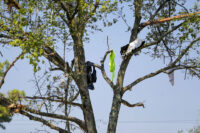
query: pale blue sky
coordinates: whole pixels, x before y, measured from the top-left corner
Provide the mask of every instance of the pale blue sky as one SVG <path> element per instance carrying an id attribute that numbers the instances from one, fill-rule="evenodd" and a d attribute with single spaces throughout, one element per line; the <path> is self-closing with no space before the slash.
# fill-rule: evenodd
<path id="1" fill-rule="evenodd" d="M 117 129 L 117 133 L 177 133 L 178 130 L 182 129 L 186 131 L 191 128 L 200 124 L 200 84 L 199 80 L 195 78 L 190 78 L 184 81 L 184 71 L 175 72 L 175 84 L 173 87 L 169 82 L 168 75 L 164 74 L 161 74 L 155 77 L 142 82 L 136 86 L 130 91 L 125 94 L 124 99 L 125 99 L 132 103 L 144 102 L 146 108 L 137 107 L 139 108 L 129 108 L 122 105 L 119 117 L 119 121 Z M 107 34 L 109 37 L 110 48 L 114 50 L 116 55 L 116 70 L 118 70 L 121 60 L 120 51 L 120 47 L 129 42 L 130 33 L 124 32 L 127 27 L 123 22 L 119 22 L 118 24 L 110 28 L 106 28 L 103 32 L 97 32 L 91 36 L 91 41 L 87 44 L 85 44 L 86 55 L 86 59 L 96 63 L 99 63 L 107 49 L 106 40 Z M 97 83 L 95 83 L 95 90 L 90 92 L 94 112 L 97 123 L 97 129 L 99 133 L 105 133 L 109 116 L 112 100 L 112 90 L 103 79 L 100 70 L 97 71 L 98 76 Z M 28 95 L 32 95 L 33 85 L 30 81 L 33 77 L 32 66 L 28 65 L 28 60 L 20 61 L 11 69 L 6 78 L 6 82 L 0 92 L 6 92 L 9 90 L 14 88 L 19 89 L 24 89 Z M 144 54 L 140 56 L 133 56 L 128 68 L 125 79 L 125 85 L 129 83 L 137 78 L 154 71 L 161 67 L 165 66 L 167 64 L 163 64 L 163 60 L 153 60 Z M 40 129 L 44 129 L 38 122 L 30 121 L 27 118 L 20 115 L 16 115 L 10 124 L 5 124 L 7 128 L 6 130 L 0 129 L 0 133 L 11 133 L 18 132 L 25 133 L 36 132 L 35 128 Z M 1 51 L 4 55 L 4 59 L 12 60 L 19 51 L 16 49 L 9 49 Z M 105 64 L 109 78 L 111 75 L 108 71 L 108 59 Z M 145 38 L 145 33 L 140 33 L 139 38 Z M 52 133 L 56 132 L 53 130 L 48 130 Z M 188 0 L 191 4 L 193 0 Z M 73 114 L 78 113 L 75 110 Z M 50 128 L 44 127 L 48 129 Z"/>

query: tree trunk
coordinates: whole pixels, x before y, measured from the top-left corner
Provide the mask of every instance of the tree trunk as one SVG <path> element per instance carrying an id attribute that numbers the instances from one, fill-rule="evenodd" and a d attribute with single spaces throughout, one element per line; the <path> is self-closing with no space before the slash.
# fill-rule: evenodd
<path id="1" fill-rule="evenodd" d="M 97 133 L 96 127 L 93 110 L 92 107 L 89 94 L 87 82 L 87 76 L 85 62 L 85 55 L 82 41 L 80 40 L 83 39 L 79 36 L 75 36 L 74 38 L 73 36 L 74 42 L 74 61 L 75 65 L 76 79 L 75 79 L 77 84 L 80 91 L 81 98 L 82 102 L 83 110 L 84 119 L 86 124 L 87 130 L 88 133 Z"/>
<path id="2" fill-rule="evenodd" d="M 121 92 L 115 92 L 113 97 L 113 101 L 111 110 L 109 118 L 109 122 L 107 130 L 107 133 L 115 133 L 116 131 L 118 121 L 118 117 L 121 105 L 121 101 L 122 97 L 120 93 Z"/>

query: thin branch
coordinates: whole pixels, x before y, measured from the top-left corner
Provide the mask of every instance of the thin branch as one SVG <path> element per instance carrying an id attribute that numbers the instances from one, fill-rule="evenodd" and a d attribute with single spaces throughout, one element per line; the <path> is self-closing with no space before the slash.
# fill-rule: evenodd
<path id="1" fill-rule="evenodd" d="M 7 35 L 3 34 L 0 34 L 0 38 L 5 38 L 10 39 L 11 37 Z"/>
<path id="2" fill-rule="evenodd" d="M 56 118 L 57 119 L 68 120 L 75 123 L 80 126 L 81 129 L 86 130 L 85 124 L 84 121 L 81 120 L 77 118 L 73 117 L 67 116 L 57 114 L 42 112 L 37 110 L 31 109 L 27 107 L 26 106 L 25 110 L 31 113 L 36 114 L 42 116 L 53 118 L 55 119 Z"/>
<path id="3" fill-rule="evenodd" d="M 164 34 L 157 40 L 153 42 L 145 44 L 142 48 L 141 46 L 141 50 L 143 48 L 149 47 L 158 43 L 161 42 L 164 37 L 176 30 L 182 26 L 185 22 L 183 22 L 174 27 L 170 30 Z"/>
<path id="4" fill-rule="evenodd" d="M 165 0 L 159 7 L 155 12 L 150 18 L 149 21 L 153 20 L 160 10 L 164 7 L 166 3 L 170 1 L 171 0 Z"/>
<path id="5" fill-rule="evenodd" d="M 38 97 L 36 96 L 32 97 L 26 96 L 25 98 L 29 99 L 38 100 L 48 100 L 54 102 L 58 102 L 65 103 L 66 101 L 62 99 L 56 99 L 49 97 Z M 67 104 L 71 104 L 73 106 L 77 106 L 81 108 L 82 108 L 82 105 L 81 104 L 70 101 L 68 102 L 67 100 Z"/>
<path id="6" fill-rule="evenodd" d="M 168 70 L 172 68 L 173 68 L 177 67 L 174 65 L 181 60 L 181 59 L 188 51 L 194 44 L 196 42 L 200 40 L 200 37 L 196 39 L 189 44 L 181 53 L 171 65 L 160 69 L 152 73 L 148 74 L 147 75 L 140 78 L 139 78 L 127 86 L 123 88 L 123 92 L 124 92 L 131 89 L 132 87 L 144 80 L 155 76 L 161 73 L 164 73 Z"/>
<path id="7" fill-rule="evenodd" d="M 51 68 L 48 70 L 53 71 L 64 71 L 60 68 Z"/>
<path id="8" fill-rule="evenodd" d="M 80 93 L 80 91 L 78 91 L 72 99 L 70 99 L 69 103 L 71 103 L 78 98 L 78 97 Z"/>
<path id="9" fill-rule="evenodd" d="M 133 107 L 137 107 L 141 106 L 141 107 L 145 108 L 144 104 L 140 102 L 141 103 L 131 104 L 125 100 L 122 99 L 122 104 L 126 105 L 124 106 Z"/>
<path id="10" fill-rule="evenodd" d="M 177 19 L 181 19 L 196 16 L 194 15 L 198 15 L 200 14 L 200 12 L 195 12 L 193 13 L 189 13 L 175 16 L 161 19 L 158 19 L 154 21 L 150 21 L 144 22 L 140 24 L 141 27 L 145 27 L 149 25 L 157 24 L 166 22 L 171 21 Z M 200 17 L 200 16 L 197 16 L 199 17 Z"/>
<path id="11" fill-rule="evenodd" d="M 72 15 L 71 19 L 73 19 L 78 12 L 80 10 L 78 9 L 80 4 L 80 0 L 76 0 L 76 4 L 77 2 L 75 9 L 74 8 L 74 13 Z"/>
<path id="12" fill-rule="evenodd" d="M 113 51 L 111 50 L 109 51 L 107 51 L 104 56 L 102 60 L 101 59 L 101 64 L 104 64 L 106 58 L 109 53 Z"/>
<path id="13" fill-rule="evenodd" d="M 200 79 L 200 74 L 196 73 L 194 70 L 190 69 L 189 70 L 192 74 L 196 76 Z"/>
<path id="14" fill-rule="evenodd" d="M 31 121 L 32 120 L 40 122 L 49 127 L 55 130 L 59 131 L 59 133 L 71 133 L 67 131 L 54 125 L 51 123 L 43 119 L 32 115 L 24 111 L 20 111 L 20 115 L 21 114 L 28 117 Z"/>
<path id="15" fill-rule="evenodd" d="M 0 95 L 0 105 L 2 105 L 7 107 L 11 110 L 9 111 L 13 110 L 17 113 L 19 113 L 26 116 L 31 120 L 38 121 L 51 128 L 60 132 L 61 133 L 70 133 L 65 130 L 56 126 L 49 122 L 41 118 L 39 118 L 30 114 L 23 110 L 28 110 L 27 106 L 21 105 L 20 104 L 18 105 L 12 103 L 9 99 L 2 95 Z"/>
<path id="16" fill-rule="evenodd" d="M 67 72 L 68 73 L 72 74 L 72 78 L 73 76 L 73 72 L 71 68 L 68 63 L 69 62 L 65 62 L 62 58 L 56 51 L 51 48 L 47 46 L 43 48 L 45 52 L 44 57 L 46 57 L 46 58 L 57 66 L 63 71 L 65 71 L 66 68 Z"/>
<path id="17" fill-rule="evenodd" d="M 188 51 L 196 42 L 200 40 L 200 36 L 199 38 L 197 38 L 188 45 L 181 53 L 178 57 L 173 63 L 173 65 L 174 65 L 181 60 L 181 59 Z"/>
<path id="18" fill-rule="evenodd" d="M 171 0 L 172 2 L 178 5 L 184 9 L 187 13 L 189 13 L 188 9 L 184 6 L 181 4 L 180 4 L 174 0 Z"/>
<path id="19" fill-rule="evenodd" d="M 8 72 L 20 58 L 24 53 L 21 53 L 21 54 L 17 56 L 13 62 L 12 62 L 4 73 L 1 80 L 0 85 L 0 89 L 4 83 L 5 78 Z"/>
<path id="20" fill-rule="evenodd" d="M 40 96 L 42 97 L 42 95 L 39 84 L 39 80 L 37 78 L 35 72 L 34 74 L 35 84 Z M 48 111 L 48 107 L 45 101 L 46 100 L 43 100 L 43 104 L 40 105 L 40 110 L 42 107 L 44 103 L 47 113 Z M 36 91 L 36 93 L 37 93 L 37 92 Z"/>
<path id="21" fill-rule="evenodd" d="M 114 84 L 113 83 L 109 78 L 106 73 L 104 67 L 104 63 L 108 54 L 113 50 L 109 50 L 111 51 L 107 51 L 104 56 L 102 60 L 99 62 L 101 62 L 101 66 L 100 66 L 96 64 L 94 64 L 95 66 L 96 67 L 100 69 L 104 78 L 111 87 L 112 88 L 114 88 Z"/>
<path id="22" fill-rule="evenodd" d="M 123 92 L 127 92 L 125 91 L 129 90 L 134 86 L 142 81 L 144 81 L 144 80 L 155 76 L 163 72 L 165 72 L 165 71 L 170 69 L 174 67 L 171 66 L 167 66 L 167 67 L 162 68 L 152 73 L 151 73 L 139 78 L 127 86 L 123 88 Z"/>

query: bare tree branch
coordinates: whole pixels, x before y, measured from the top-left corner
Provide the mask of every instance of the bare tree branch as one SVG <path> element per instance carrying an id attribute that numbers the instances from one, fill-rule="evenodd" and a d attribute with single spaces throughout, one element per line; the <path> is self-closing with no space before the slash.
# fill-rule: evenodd
<path id="1" fill-rule="evenodd" d="M 71 133 L 67 131 L 54 125 L 51 123 L 43 119 L 32 115 L 24 111 L 20 111 L 20 115 L 21 114 L 28 117 L 31 121 L 32 120 L 40 122 L 49 127 L 55 130 L 59 131 L 59 133 Z"/>
<path id="2" fill-rule="evenodd" d="M 125 106 L 132 107 L 136 107 L 143 106 L 141 107 L 145 108 L 144 104 L 140 102 L 141 103 L 131 104 L 125 100 L 122 99 L 122 104 L 126 105 Z"/>
<path id="3" fill-rule="evenodd" d="M 199 74 L 192 69 L 189 69 L 189 70 L 192 74 L 196 76 L 200 79 L 200 74 Z"/>
<path id="4" fill-rule="evenodd" d="M 106 81 L 111 87 L 112 88 L 114 88 L 114 84 L 113 83 L 109 78 L 106 73 L 104 67 L 104 63 L 108 54 L 113 50 L 110 50 L 106 52 L 103 58 L 100 62 L 101 62 L 101 66 L 97 65 L 99 64 L 94 64 L 94 66 L 100 69 L 104 78 Z"/>
<path id="5" fill-rule="evenodd" d="M 171 1 L 181 7 L 188 13 L 189 13 L 188 9 L 184 6 L 183 5 L 178 3 L 178 2 L 175 1 L 177 0 L 171 0 Z"/>
<path id="6" fill-rule="evenodd" d="M 1 105 L 5 106 L 9 108 L 11 112 L 9 113 L 19 113 L 23 115 L 28 117 L 31 121 L 32 120 L 38 121 L 51 128 L 60 132 L 61 133 L 70 133 L 65 130 L 56 126 L 49 122 L 41 118 L 39 118 L 30 114 L 23 110 L 27 110 L 26 109 L 28 110 L 27 106 L 18 104 L 14 104 L 7 98 L 3 95 L 0 95 L 0 105 Z M 13 111 L 15 112 L 12 112 Z"/>
<path id="7" fill-rule="evenodd" d="M 68 116 L 61 115 L 57 114 L 51 113 L 42 112 L 38 110 L 32 109 L 27 106 L 19 104 L 15 104 L 10 102 L 9 99 L 8 99 L 4 97 L 0 97 L 0 99 L 6 101 L 6 103 L 6 105 L 5 104 L 5 103 L 3 104 L 2 105 L 7 106 L 10 110 L 10 113 L 20 113 L 24 111 L 27 111 L 34 114 L 38 115 L 52 118 L 57 119 L 67 120 L 75 123 L 80 126 L 80 128 L 84 130 L 85 132 L 86 130 L 86 129 L 84 121 L 81 120 L 77 118 Z M 0 103 L 1 104 L 1 102 Z"/>
<path id="8" fill-rule="evenodd" d="M 132 87 L 144 80 L 155 76 L 161 73 L 166 72 L 166 70 L 168 70 L 175 67 L 175 64 L 181 60 L 181 59 L 188 51 L 195 43 L 196 42 L 200 40 L 200 37 L 196 39 L 189 44 L 181 53 L 171 65 L 160 69 L 152 73 L 148 74 L 147 75 L 140 78 L 139 78 L 127 86 L 123 88 L 123 90 L 124 92 L 131 89 Z"/>
<path id="9" fill-rule="evenodd" d="M 158 19 L 154 21 L 150 21 L 144 22 L 140 24 L 141 27 L 145 27 L 149 25 L 157 24 L 166 22 L 177 19 L 181 19 L 189 17 L 194 17 L 192 16 L 198 15 L 199 18 L 200 16 L 199 17 L 200 12 L 193 12 L 195 13 L 191 13 L 179 15 L 171 17 L 160 19 Z"/>
<path id="10" fill-rule="evenodd" d="M 21 53 L 21 54 L 17 56 L 13 62 L 12 62 L 4 73 L 1 80 L 0 85 L 0 89 L 4 83 L 5 78 L 8 72 L 14 65 L 24 53 Z"/>
<path id="11" fill-rule="evenodd" d="M 134 86 L 144 80 L 155 76 L 163 72 L 165 72 L 165 71 L 170 69 L 174 67 L 171 66 L 166 66 L 168 67 L 165 67 L 154 72 L 146 75 L 146 76 L 141 77 L 136 80 L 127 86 L 123 88 L 123 90 L 125 93 L 128 89 L 129 90 Z"/>
<path id="12" fill-rule="evenodd" d="M 81 128 L 85 131 L 86 130 L 85 123 L 81 120 L 77 118 L 73 117 L 67 116 L 56 114 L 49 113 L 43 112 L 37 110 L 31 109 L 26 107 L 25 110 L 31 113 L 47 117 L 59 119 L 66 120 L 68 120 L 75 123 L 81 127 L 79 128 Z"/>
<path id="13" fill-rule="evenodd" d="M 164 7 L 166 3 L 170 1 L 171 0 L 165 0 L 158 8 L 155 12 L 150 18 L 149 21 L 153 20 L 160 10 Z"/>
<path id="14" fill-rule="evenodd" d="M 182 26 L 185 22 L 185 21 L 181 23 L 174 27 L 170 30 L 162 35 L 160 38 L 153 42 L 149 43 L 147 43 L 141 47 L 140 47 L 133 51 L 135 53 L 141 50 L 141 49 L 149 47 L 157 44 L 162 41 L 163 38 L 168 35 Z"/>
<path id="15" fill-rule="evenodd" d="M 70 98 L 69 104 L 70 104 L 75 100 L 77 99 L 80 93 L 80 91 L 78 91 L 74 96 L 71 100 Z"/>
<path id="16" fill-rule="evenodd" d="M 181 53 L 178 57 L 173 63 L 173 65 L 174 65 L 181 60 L 181 59 L 188 51 L 196 42 L 200 40 L 200 37 L 197 38 L 188 45 Z"/>
<path id="17" fill-rule="evenodd" d="M 47 100 L 55 102 L 58 102 L 65 103 L 66 101 L 62 99 L 56 99 L 49 97 L 38 97 L 36 96 L 32 97 L 26 96 L 25 98 L 29 99 L 40 100 Z M 69 101 L 69 103 L 67 100 L 67 104 L 70 104 L 74 106 L 78 106 L 78 107 L 82 108 L 82 105 L 81 104 Z"/>

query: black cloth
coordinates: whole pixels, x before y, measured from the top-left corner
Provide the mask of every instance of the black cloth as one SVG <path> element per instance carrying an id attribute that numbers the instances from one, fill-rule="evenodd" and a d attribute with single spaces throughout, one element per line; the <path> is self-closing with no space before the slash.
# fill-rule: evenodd
<path id="1" fill-rule="evenodd" d="M 120 51 L 121 55 L 124 55 L 126 52 L 129 46 L 129 44 L 128 44 L 124 46 L 122 46 Z"/>
<path id="2" fill-rule="evenodd" d="M 95 64 L 89 61 L 86 62 L 87 73 L 87 77 L 88 89 L 94 90 L 94 86 L 93 83 L 95 83 L 97 79 L 95 66 L 93 65 Z"/>

